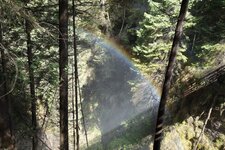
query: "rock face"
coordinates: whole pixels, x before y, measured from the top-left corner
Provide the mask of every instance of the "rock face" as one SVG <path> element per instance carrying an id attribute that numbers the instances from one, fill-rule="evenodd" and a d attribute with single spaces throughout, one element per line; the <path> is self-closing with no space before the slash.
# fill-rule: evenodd
<path id="1" fill-rule="evenodd" d="M 204 124 L 202 120 L 195 119 L 190 125 L 189 119 L 193 120 L 194 118 L 191 117 L 186 120 L 188 121 L 184 121 L 181 123 L 174 124 L 172 128 L 168 128 L 165 135 L 164 139 L 162 143 L 162 149 L 168 150 L 169 149 L 186 150 L 193 149 L 195 146 L 200 134 L 202 131 L 203 124 Z M 224 144 L 220 144 L 225 140 L 221 135 L 213 138 L 209 135 L 209 130 L 213 131 L 214 133 L 216 132 L 211 129 L 207 129 L 202 136 L 200 141 L 197 147 L 197 149 L 208 149 L 213 150 L 222 149 L 224 148 Z"/>

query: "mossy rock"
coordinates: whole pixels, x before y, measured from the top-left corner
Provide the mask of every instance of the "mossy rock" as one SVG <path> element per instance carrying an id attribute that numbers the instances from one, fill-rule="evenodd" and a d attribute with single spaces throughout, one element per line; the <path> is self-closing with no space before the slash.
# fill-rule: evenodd
<path id="1" fill-rule="evenodd" d="M 224 150 L 225 148 L 225 135 L 224 134 L 220 134 L 218 138 L 216 139 L 215 143 L 215 147 L 216 147 L 220 150 Z"/>
<path id="2" fill-rule="evenodd" d="M 166 130 L 164 138 L 162 142 L 162 150 L 189 150 L 193 149 L 193 147 L 198 137 L 201 132 L 202 128 L 202 121 L 198 120 L 193 121 L 193 119 L 191 119 L 193 123 L 192 125 L 191 121 L 183 121 L 182 123 L 178 123 L 167 129 Z M 203 134 L 203 135 L 198 145 L 197 149 L 200 150 L 219 150 L 223 145 L 222 143 L 225 141 L 223 136 L 216 141 L 217 145 L 216 145 L 208 138 L 207 134 Z M 187 119 L 188 120 L 191 118 Z"/>

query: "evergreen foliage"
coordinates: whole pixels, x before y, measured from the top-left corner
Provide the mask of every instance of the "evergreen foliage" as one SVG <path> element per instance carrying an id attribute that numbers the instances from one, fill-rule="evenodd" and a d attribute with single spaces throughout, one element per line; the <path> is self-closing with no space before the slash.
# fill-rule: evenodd
<path id="1" fill-rule="evenodd" d="M 158 75 L 162 75 L 165 69 L 168 59 L 168 53 L 171 48 L 177 18 L 180 5 L 179 1 L 175 0 L 170 0 L 166 1 L 153 1 L 149 2 L 149 11 L 144 14 L 144 18 L 142 22 L 140 22 L 140 28 L 137 32 L 138 39 L 137 40 L 136 45 L 133 49 L 133 51 L 141 63 L 146 64 L 148 68 L 147 71 L 151 74 Z M 186 49 L 185 45 L 180 42 L 180 46 L 177 59 L 178 59 L 178 64 L 176 70 L 179 70 L 181 66 L 180 65 L 187 61 L 187 57 L 183 53 Z"/>
<path id="2" fill-rule="evenodd" d="M 193 7 L 191 8 L 190 12 L 193 17 L 193 24 L 187 28 L 187 34 L 190 40 L 190 47 L 188 50 L 188 57 L 192 58 L 191 60 L 193 64 L 194 63 L 198 64 L 202 67 L 211 67 L 215 65 L 221 65 L 225 63 L 223 59 L 224 55 L 224 48 L 225 26 L 225 2 L 221 0 L 209 1 L 211 0 L 207 0 L 205 1 L 196 1 L 193 3 Z"/>
<path id="3" fill-rule="evenodd" d="M 122 148 L 133 149 L 132 144 L 139 144 L 147 135 L 151 134 L 149 128 L 151 123 L 148 116 L 152 111 L 146 113 L 144 119 L 140 116 L 129 121 L 124 121 L 124 118 L 137 112 L 133 104 L 129 100 L 142 94 L 143 98 L 148 99 L 138 82 L 139 72 L 130 66 L 124 65 L 124 61 L 101 46 L 105 39 L 121 46 L 132 59 L 135 66 L 145 73 L 145 78 L 150 79 L 159 87 L 162 82 L 168 59 L 169 52 L 171 48 L 181 0 L 77 0 L 76 5 L 76 26 L 78 54 L 78 67 L 81 90 L 81 101 L 78 112 L 80 113 L 81 104 L 84 110 L 84 117 L 80 114 L 79 123 L 81 149 L 86 147 L 85 142 L 82 138 L 84 129 L 80 120 L 84 118 L 88 133 L 88 138 L 92 146 L 97 143 L 102 144 L 97 136 L 101 136 L 105 131 L 114 136 L 103 136 L 111 149 Z M 0 51 L 4 50 L 6 69 L 3 73 L 2 54 L 0 54 L 0 97 L 5 94 L 3 87 L 6 77 L 9 93 L 6 97 L 11 100 L 12 126 L 17 149 L 30 149 L 33 134 L 31 116 L 31 103 L 29 83 L 29 67 L 27 59 L 27 42 L 25 19 L 30 23 L 29 31 L 31 36 L 31 46 L 33 54 L 33 59 L 31 67 L 34 72 L 34 79 L 37 102 L 37 123 L 39 149 L 44 149 L 51 144 L 45 142 L 49 135 L 52 142 L 52 149 L 57 149 L 57 143 L 59 135 L 59 109 L 58 90 L 59 86 L 58 41 L 59 30 L 58 0 L 0 0 L 0 23 L 2 27 L 2 42 L 0 46 Z M 176 111 L 185 110 L 181 115 L 183 119 L 188 116 L 191 105 L 196 110 L 203 105 L 203 107 L 193 115 L 197 116 L 208 108 L 210 101 L 210 95 L 218 88 L 218 84 L 211 84 L 210 89 L 201 93 L 206 93 L 202 98 L 197 91 L 193 104 L 181 101 L 182 93 L 191 82 L 198 80 L 210 69 L 225 64 L 225 0 L 192 0 L 189 8 L 179 49 L 174 74 L 172 90 L 169 103 Z M 72 2 L 69 2 L 68 60 L 69 90 L 69 101 L 71 101 L 71 90 L 72 82 L 71 78 L 73 61 L 71 56 L 73 55 L 72 44 Z M 213 119 L 221 117 L 216 121 L 224 123 L 224 101 L 222 97 L 217 106 L 217 115 L 213 116 L 212 125 L 216 126 Z M 216 137 L 216 143 L 220 149 L 224 149 L 224 128 L 215 132 L 219 132 L 222 138 Z M 2 115 L 7 113 L 0 104 L 0 111 L 5 112 L 0 114 L 0 138 L 2 134 Z M 110 132 L 108 128 L 104 129 L 103 124 L 109 125 L 119 125 L 119 127 Z M 69 128 L 72 124 L 72 107 L 69 103 Z M 7 142 L 2 144 L 0 139 L 0 149 L 7 149 Z M 124 134 L 118 134 L 116 129 L 123 128 Z M 192 139 L 186 139 L 190 143 L 196 139 L 193 134 Z M 96 149 L 104 149 L 104 145 L 98 145 Z M 71 150 L 72 136 L 70 135 L 69 145 Z M 130 107 L 129 111 L 125 112 L 124 107 Z M 142 92 L 133 95 L 138 89 Z M 116 123 L 112 118 L 118 117 Z M 180 122 L 172 118 L 178 125 Z M 93 146 L 88 149 L 95 149 Z M 124 117 L 120 117 L 123 112 Z M 110 137 L 111 141 L 106 140 Z M 173 103 L 177 102 L 178 106 Z"/>

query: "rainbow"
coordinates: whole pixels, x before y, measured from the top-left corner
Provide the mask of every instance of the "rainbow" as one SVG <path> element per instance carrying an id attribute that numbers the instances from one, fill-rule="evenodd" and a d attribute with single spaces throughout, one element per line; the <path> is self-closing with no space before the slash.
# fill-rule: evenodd
<path id="1" fill-rule="evenodd" d="M 125 63 L 129 65 L 133 71 L 135 71 L 143 77 L 144 79 L 149 81 L 150 85 L 153 89 L 155 94 L 159 97 L 160 97 L 161 93 L 161 89 L 160 91 L 159 87 L 155 86 L 151 80 L 144 77 L 143 73 L 136 67 L 134 66 L 131 53 L 128 52 L 128 50 L 118 43 L 115 39 L 104 36 L 100 35 L 102 36 L 95 35 L 93 32 L 83 29 L 79 28 L 77 33 L 79 34 L 77 35 L 85 34 L 85 36 L 83 38 L 91 43 L 94 43 L 101 47 L 106 49 L 110 51 L 113 55 L 115 55 L 119 58 L 125 61 Z"/>

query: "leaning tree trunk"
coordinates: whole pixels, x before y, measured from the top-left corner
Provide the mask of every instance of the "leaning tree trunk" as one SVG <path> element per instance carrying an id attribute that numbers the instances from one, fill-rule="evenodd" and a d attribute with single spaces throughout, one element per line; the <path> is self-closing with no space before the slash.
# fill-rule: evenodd
<path id="1" fill-rule="evenodd" d="M 0 129 L 0 149 L 6 149 L 11 150 L 15 149 L 15 143 L 14 138 L 12 133 L 11 114 L 10 110 L 11 104 L 11 102 L 9 98 L 8 97 L 7 77 L 6 76 L 6 65 L 5 52 L 3 46 L 3 38 L 2 29 L 2 25 L 0 22 L 0 44 L 1 58 L 2 72 L 1 70 L 2 76 L 3 88 L 2 91 L 0 90 Z"/>
<path id="2" fill-rule="evenodd" d="M 27 51 L 28 65 L 29 81 L 30 91 L 31 103 L 32 121 L 32 131 L 33 129 L 32 138 L 32 149 L 35 150 L 37 149 L 38 142 L 37 139 L 37 127 L 36 110 L 36 104 L 35 87 L 34 77 L 33 60 L 33 54 L 32 49 L 31 36 L 30 31 L 31 33 L 31 25 L 29 21 L 27 20 L 26 19 L 25 29 L 26 27 L 27 41 Z"/>
<path id="3" fill-rule="evenodd" d="M 59 90 L 60 102 L 60 106 L 59 110 L 60 114 L 60 150 L 68 150 L 68 103 L 68 0 L 59 0 L 59 75 L 60 85 Z"/>
<path id="4" fill-rule="evenodd" d="M 169 62 L 167 67 L 164 81 L 161 98 L 160 101 L 157 119 L 156 127 L 155 131 L 154 144 L 153 149 L 156 150 L 160 150 L 160 146 L 163 130 L 163 120 L 165 109 L 166 102 L 168 98 L 169 90 L 173 73 L 174 63 L 175 65 L 176 55 L 178 50 L 179 44 L 181 37 L 183 28 L 183 24 L 188 7 L 188 4 L 189 0 L 182 0 L 182 2 L 180 12 L 178 19 L 177 26 L 176 25 L 175 35 L 173 40 L 173 44 L 171 50 L 169 58 Z"/>

